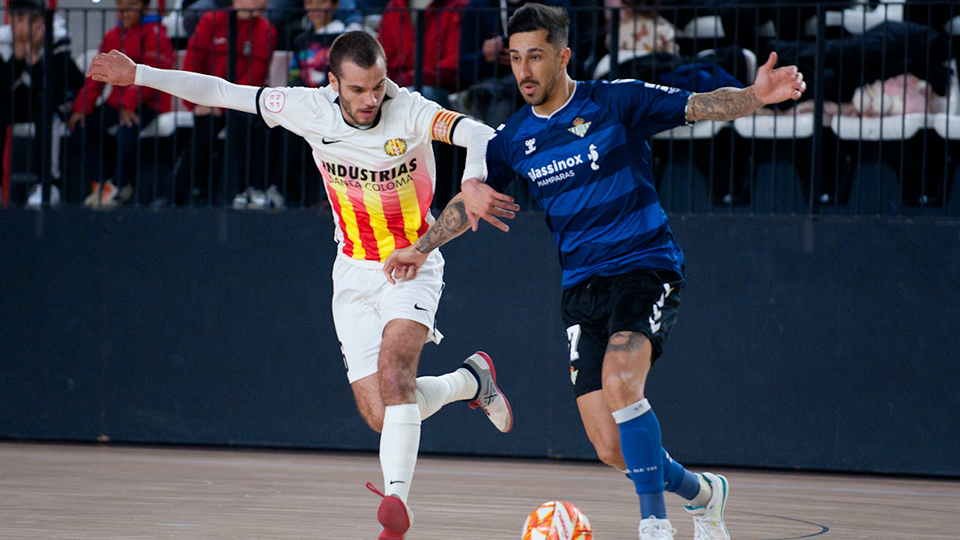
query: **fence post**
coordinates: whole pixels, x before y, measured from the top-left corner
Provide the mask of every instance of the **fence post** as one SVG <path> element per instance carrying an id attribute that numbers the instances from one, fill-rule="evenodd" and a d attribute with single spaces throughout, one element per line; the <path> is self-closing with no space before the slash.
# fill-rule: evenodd
<path id="1" fill-rule="evenodd" d="M 426 14 L 426 10 L 420 10 L 418 11 L 412 11 L 415 34 L 414 78 L 413 82 L 414 88 L 417 92 L 422 92 L 423 82 L 424 55 L 425 37 L 425 26 L 423 20 Z"/>
<path id="2" fill-rule="evenodd" d="M 823 139 L 824 85 L 826 30 L 826 13 L 823 4 L 817 3 L 817 29 L 815 66 L 814 103 L 814 122 L 813 126 L 810 188 L 810 199 L 809 210 L 811 214 L 819 212 L 822 179 L 821 174 L 821 169 L 823 161 Z"/>
<path id="3" fill-rule="evenodd" d="M 50 191 L 51 187 L 51 169 L 52 165 L 51 156 L 52 143 L 51 138 L 53 115 L 53 107 L 50 102 L 52 91 L 53 62 L 49 59 L 53 58 L 54 42 L 54 26 L 53 21 L 55 11 L 52 7 L 44 10 L 44 23 L 45 27 L 44 44 L 44 56 L 46 60 L 44 64 L 44 74 L 42 86 L 42 100 L 41 118 L 36 135 L 41 138 L 40 153 L 40 179 L 42 192 L 41 197 L 43 205 L 48 205 L 51 201 Z"/>
<path id="4" fill-rule="evenodd" d="M 224 205 L 230 206 L 236 193 L 236 189 L 229 189 L 235 186 L 239 186 L 239 179 L 237 175 L 238 168 L 234 156 L 233 146 L 235 141 L 231 141 L 230 135 L 234 132 L 233 125 L 236 117 L 228 111 L 224 111 L 224 129 L 226 136 L 223 146 L 223 176 L 221 192 L 222 201 Z M 227 80 L 232 83 L 237 83 L 237 57 L 238 23 L 237 10 L 229 9 L 228 16 L 227 41 L 228 41 L 226 73 Z M 215 140 L 219 133 L 213 133 Z"/>
<path id="5" fill-rule="evenodd" d="M 615 80 L 619 78 L 619 39 L 620 11 L 619 7 L 611 9 L 610 26 L 610 41 L 609 54 L 610 68 L 608 78 L 610 80 Z M 655 12 L 655 16 L 660 14 Z"/>

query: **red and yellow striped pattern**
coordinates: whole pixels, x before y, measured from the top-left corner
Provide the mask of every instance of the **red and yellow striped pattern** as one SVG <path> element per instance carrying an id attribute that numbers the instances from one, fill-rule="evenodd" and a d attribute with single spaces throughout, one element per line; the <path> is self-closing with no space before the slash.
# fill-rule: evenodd
<path id="1" fill-rule="evenodd" d="M 443 109 L 435 114 L 431 126 L 431 135 L 433 140 L 440 141 L 449 144 L 453 144 L 451 137 L 452 137 L 453 127 L 455 123 L 459 118 L 464 116 L 463 114 Z"/>
<path id="2" fill-rule="evenodd" d="M 425 233 L 429 226 L 427 219 L 433 196 L 433 185 L 425 166 L 414 172 L 398 176 L 396 180 L 385 184 L 394 184 L 394 189 L 375 189 L 387 186 L 382 183 L 370 182 L 348 183 L 332 181 L 327 171 L 322 171 L 329 197 L 334 211 L 338 217 L 338 223 L 343 239 L 343 255 L 357 259 L 382 262 L 393 250 L 409 246 Z"/>

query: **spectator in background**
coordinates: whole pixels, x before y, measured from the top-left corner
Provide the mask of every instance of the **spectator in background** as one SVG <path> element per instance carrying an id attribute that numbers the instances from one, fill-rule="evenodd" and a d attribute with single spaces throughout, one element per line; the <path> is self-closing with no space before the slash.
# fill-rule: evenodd
<path id="1" fill-rule="evenodd" d="M 291 47 L 292 39 L 301 29 L 301 20 L 304 14 L 301 0 L 269 0 L 266 9 L 266 16 L 278 31 L 278 43 L 281 49 L 285 50 Z M 191 35 L 195 30 L 201 17 L 210 10 L 225 10 L 232 6 L 231 0 L 198 0 L 191 2 L 184 0 L 183 5 L 183 25 L 186 32 Z M 357 0 L 341 0 L 335 18 L 344 21 L 349 29 L 360 29 L 363 22 L 363 13 L 357 8 L 366 7 L 358 5 Z"/>
<path id="2" fill-rule="evenodd" d="M 0 48 L 0 153 L 7 142 L 6 137 L 9 126 L 14 123 L 35 123 L 37 133 L 32 139 L 25 160 L 29 172 L 39 176 L 41 164 L 41 132 L 39 124 L 43 117 L 44 101 L 48 101 L 53 113 L 65 119 L 70 111 L 78 89 L 84 85 L 84 77 L 70 56 L 70 39 L 67 35 L 54 36 L 53 56 L 47 59 L 44 54 L 45 27 L 43 5 L 39 0 L 10 0 L 9 4 L 11 41 L 10 45 Z M 40 184 L 31 189 L 27 203 L 37 207 L 41 202 Z M 46 65 L 51 65 L 50 96 L 44 96 L 43 91 Z M 52 185 L 50 199 L 55 204 L 60 200 L 59 189 Z"/>
<path id="3" fill-rule="evenodd" d="M 449 94 L 458 90 L 458 76 L 459 46 L 463 9 L 468 4 L 466 0 L 389 0 L 378 31 L 379 39 L 385 50 L 389 51 L 387 76 L 401 86 L 413 88 L 415 72 L 415 17 L 423 16 L 424 34 L 423 67 L 422 75 L 423 87 L 420 91 L 423 96 L 438 103 L 445 108 L 449 107 Z"/>
<path id="4" fill-rule="evenodd" d="M 186 103 L 194 114 L 194 128 L 191 139 L 178 160 L 174 170 L 175 188 L 172 194 L 174 202 L 184 203 L 198 193 L 217 198 L 220 204 L 232 200 L 236 207 L 266 207 L 268 203 L 263 190 L 248 186 L 238 195 L 238 182 L 242 179 L 248 184 L 262 183 L 264 178 L 263 159 L 252 154 L 265 147 L 266 134 L 262 124 L 249 115 Z M 237 15 L 237 30 L 235 79 L 230 82 L 253 86 L 265 86 L 276 45 L 276 31 L 273 25 L 261 16 L 268 0 L 233 0 L 233 8 Z M 229 11 L 210 11 L 202 17 L 188 43 L 182 70 L 227 78 Z M 223 165 L 231 170 L 224 175 L 222 189 L 219 181 L 221 173 L 218 134 L 228 125 L 226 141 L 239 158 Z M 275 188 L 270 192 L 274 197 L 273 204 L 282 206 L 282 201 L 275 198 L 279 193 Z"/>
<path id="5" fill-rule="evenodd" d="M 506 27 L 508 18 L 517 9 L 528 2 L 522 0 L 470 0 L 465 11 L 461 32 L 461 52 L 459 65 L 461 77 L 465 87 L 486 79 L 512 75 L 509 57 L 506 48 Z M 570 8 L 568 0 L 543 0 L 541 4 L 559 7 Z M 516 87 L 511 80 L 510 87 Z"/>
<path id="6" fill-rule="evenodd" d="M 717 46 L 710 55 L 683 57 L 676 42 L 677 28 L 663 17 L 659 0 L 605 0 L 605 11 L 608 27 L 615 9 L 619 9 L 617 56 L 619 67 L 617 78 L 632 78 L 697 92 L 707 92 L 724 87 L 743 88 L 749 81 L 743 50 L 735 45 Z M 611 70 L 609 54 L 600 59 L 594 71 L 593 79 L 607 78 Z M 613 48 L 608 35 L 605 45 L 608 50 Z"/>
<path id="7" fill-rule="evenodd" d="M 523 104 L 512 73 L 506 46 L 506 26 L 508 17 L 527 1 L 521 0 L 470 0 L 465 12 L 461 32 L 460 81 L 466 90 L 457 95 L 454 107 L 459 111 L 481 120 L 489 125 L 498 126 Z M 542 0 L 543 5 L 570 8 L 568 0 Z M 521 201 L 524 194 L 514 193 Z"/>
<path id="8" fill-rule="evenodd" d="M 660 15 L 659 0 L 605 0 L 604 4 L 606 8 L 621 8 L 619 24 L 619 49 L 623 51 L 632 51 L 638 56 L 654 53 L 680 54 L 679 48 L 675 41 L 677 33 L 676 27 Z M 608 35 L 607 40 L 608 49 L 611 45 Z"/>
<path id="9" fill-rule="evenodd" d="M 338 0 L 303 0 L 304 8 L 311 25 L 311 29 L 303 32 L 294 38 L 292 50 L 294 55 L 291 61 L 289 80 L 290 86 L 305 86 L 317 88 L 328 84 L 329 58 L 329 50 L 336 37 L 346 31 L 346 23 L 335 18 L 339 4 Z"/>
<path id="10" fill-rule="evenodd" d="M 137 170 L 137 149 L 141 127 L 150 124 L 159 113 L 170 111 L 170 96 L 145 87 L 131 86 L 122 88 L 112 87 L 103 104 L 96 106 L 104 88 L 103 84 L 88 78 L 76 99 L 67 126 L 72 133 L 70 140 L 70 154 L 83 171 L 83 179 L 69 184 L 82 191 L 85 182 L 92 182 L 94 188 L 83 204 L 91 207 L 110 208 L 132 196 Z M 157 15 L 146 15 L 150 0 L 117 0 L 118 24 L 104 36 L 99 49 L 101 53 L 117 50 L 143 64 L 161 68 L 172 68 L 174 61 L 173 47 Z M 110 139 L 106 135 L 116 125 L 116 151 L 109 151 L 103 147 Z M 113 166 L 107 166 L 112 160 Z"/>
<path id="11" fill-rule="evenodd" d="M 328 85 L 329 54 L 332 43 L 341 34 L 347 30 L 346 23 L 336 18 L 339 2 L 335 0 L 303 0 L 304 8 L 312 28 L 303 32 L 294 39 L 292 51 L 294 55 L 291 61 L 289 76 L 289 85 L 317 88 Z M 313 166 L 312 151 L 306 141 L 287 132 L 283 132 L 280 136 L 288 138 L 286 144 L 277 145 L 276 150 L 285 154 L 279 158 L 284 160 L 287 178 L 284 191 L 288 202 L 295 202 L 302 206 L 311 206 L 320 203 L 320 187 L 322 180 L 317 169 Z"/>

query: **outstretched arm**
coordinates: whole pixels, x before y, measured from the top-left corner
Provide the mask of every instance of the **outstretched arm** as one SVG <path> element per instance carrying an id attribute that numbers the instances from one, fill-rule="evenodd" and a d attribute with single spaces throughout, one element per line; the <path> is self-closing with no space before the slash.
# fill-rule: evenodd
<path id="1" fill-rule="evenodd" d="M 505 232 L 510 228 L 498 218 L 512 218 L 519 207 L 510 196 L 496 191 L 480 181 L 484 174 L 484 160 L 487 150 L 488 142 L 494 134 L 494 130 L 484 124 L 462 116 L 456 126 L 451 142 L 467 149 L 466 159 L 461 187 L 471 228 L 476 231 L 479 217 Z"/>
<path id="2" fill-rule="evenodd" d="M 686 119 L 691 122 L 701 120 L 729 121 L 752 113 L 764 105 L 778 103 L 791 99 L 798 100 L 806 88 L 802 73 L 794 66 L 775 68 L 777 56 L 773 51 L 764 65 L 759 68 L 754 85 L 743 89 L 721 88 L 712 92 L 692 95 L 688 101 L 686 111 Z"/>
<path id="3" fill-rule="evenodd" d="M 256 102 L 259 87 L 232 84 L 220 78 L 186 71 L 159 69 L 137 64 L 121 52 L 115 50 L 108 53 L 101 53 L 95 56 L 86 75 L 96 81 L 111 84 L 115 86 L 126 86 L 134 84 L 150 87 L 200 105 L 227 108 L 249 113 L 257 113 Z"/>
<path id="4" fill-rule="evenodd" d="M 461 193 L 452 199 L 424 235 L 411 246 L 393 251 L 384 262 L 383 271 L 387 279 L 391 284 L 395 284 L 397 279 L 411 279 L 415 277 L 419 269 L 425 262 L 430 252 L 460 235 L 468 229 L 471 225 L 463 194 Z"/>

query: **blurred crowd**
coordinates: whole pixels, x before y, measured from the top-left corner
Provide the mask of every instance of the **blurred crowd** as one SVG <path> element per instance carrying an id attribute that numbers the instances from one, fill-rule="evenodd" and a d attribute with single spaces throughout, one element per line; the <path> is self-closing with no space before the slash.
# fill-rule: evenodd
<path id="1" fill-rule="evenodd" d="M 57 10 L 48 26 L 43 0 L 9 0 L 5 25 L 0 30 L 0 133 L 4 150 L 4 196 L 14 203 L 40 204 L 41 167 L 47 162 L 53 181 L 49 201 L 108 209 L 124 203 L 157 206 L 207 204 L 259 209 L 323 205 L 320 176 L 307 145 L 298 138 L 271 132 L 256 116 L 184 103 L 143 87 L 110 88 L 82 76 L 91 54 L 77 54 L 67 31 L 68 10 Z M 948 2 L 867 3 L 845 2 L 818 7 L 815 2 L 623 0 L 542 0 L 571 10 L 571 74 L 576 78 L 630 78 L 697 91 L 750 85 L 757 63 L 776 51 L 782 64 L 798 64 L 811 88 L 789 113 L 808 114 L 820 106 L 824 114 L 869 118 L 917 113 L 938 114 L 951 111 L 951 87 L 956 85 L 956 37 L 960 32 L 960 8 Z M 522 105 L 511 71 L 505 35 L 507 19 L 524 1 L 493 0 L 179 0 L 160 14 L 147 0 L 116 0 L 114 24 L 103 35 L 97 51 L 120 50 L 138 63 L 210 74 L 250 86 L 326 86 L 329 48 L 339 33 L 360 28 L 378 37 L 387 52 L 389 78 L 444 105 L 496 126 Z M 741 180 L 730 179 L 711 192 L 717 201 L 735 204 L 749 197 Z M 445 149 L 438 157 L 440 165 L 456 169 L 458 155 Z M 46 54 L 45 37 L 52 26 L 52 56 Z M 783 115 L 785 111 L 770 109 L 764 114 Z"/>

